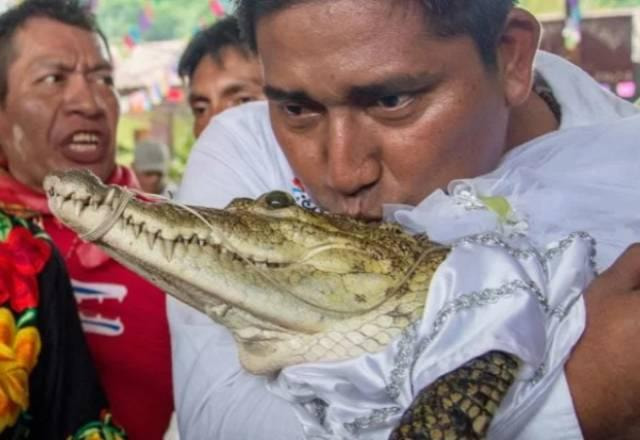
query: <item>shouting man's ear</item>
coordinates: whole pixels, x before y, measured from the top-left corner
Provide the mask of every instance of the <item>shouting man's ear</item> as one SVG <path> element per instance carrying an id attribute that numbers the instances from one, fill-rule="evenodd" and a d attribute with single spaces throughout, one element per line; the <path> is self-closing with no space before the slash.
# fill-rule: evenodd
<path id="1" fill-rule="evenodd" d="M 531 91 L 533 76 L 533 63 L 540 39 L 540 24 L 532 14 L 520 8 L 513 8 L 507 18 L 497 49 L 497 60 L 499 72 L 503 82 L 505 97 L 509 106 L 514 107 L 520 105 L 528 98 Z"/>

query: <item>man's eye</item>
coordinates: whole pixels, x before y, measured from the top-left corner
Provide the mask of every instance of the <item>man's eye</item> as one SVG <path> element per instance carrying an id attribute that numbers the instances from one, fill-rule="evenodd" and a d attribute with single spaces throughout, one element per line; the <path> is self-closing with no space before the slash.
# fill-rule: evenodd
<path id="1" fill-rule="evenodd" d="M 401 108 L 413 101 L 413 96 L 406 94 L 401 95 L 391 95 L 380 98 L 375 102 L 375 106 L 385 109 L 396 109 Z"/>
<path id="2" fill-rule="evenodd" d="M 45 84 L 53 84 L 61 82 L 63 80 L 63 76 L 60 74 L 49 74 L 41 78 L 41 82 Z"/>
<path id="3" fill-rule="evenodd" d="M 302 105 L 291 103 L 284 103 L 282 106 L 283 111 L 289 116 L 294 117 L 298 117 L 304 115 L 305 111 L 304 107 Z"/>
<path id="4" fill-rule="evenodd" d="M 252 96 L 243 96 L 236 99 L 237 104 L 242 104 L 254 101 L 258 98 L 256 98 Z"/>
<path id="5" fill-rule="evenodd" d="M 286 101 L 278 104 L 278 113 L 283 116 L 281 117 L 290 127 L 300 129 L 312 127 L 319 119 L 323 112 L 322 107 L 311 104 L 302 103 L 298 103 L 294 101 Z"/>
<path id="6" fill-rule="evenodd" d="M 105 85 L 110 87 L 114 85 L 114 80 L 113 76 L 109 75 L 105 75 L 97 78 L 97 82 L 98 82 Z"/>
<path id="7" fill-rule="evenodd" d="M 195 105 L 191 107 L 192 114 L 196 117 L 201 116 L 207 111 L 207 107 L 203 105 Z"/>

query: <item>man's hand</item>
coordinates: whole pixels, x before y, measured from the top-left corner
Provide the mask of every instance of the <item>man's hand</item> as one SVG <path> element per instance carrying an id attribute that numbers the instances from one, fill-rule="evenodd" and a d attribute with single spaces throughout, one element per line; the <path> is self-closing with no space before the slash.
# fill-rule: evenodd
<path id="1" fill-rule="evenodd" d="M 640 243 L 628 248 L 613 265 L 592 283 L 585 294 L 587 315 L 585 332 L 574 349 L 565 369 L 578 416 L 585 439 L 640 439 Z"/>

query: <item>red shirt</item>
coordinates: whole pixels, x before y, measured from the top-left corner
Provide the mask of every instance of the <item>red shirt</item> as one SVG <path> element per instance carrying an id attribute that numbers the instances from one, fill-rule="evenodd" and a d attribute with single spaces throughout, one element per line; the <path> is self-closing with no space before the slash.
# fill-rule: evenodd
<path id="1" fill-rule="evenodd" d="M 82 242 L 75 233 L 62 224 L 50 214 L 44 195 L 33 191 L 6 175 L 0 175 L 0 206 L 9 212 L 27 217 L 38 217 L 65 259 L 66 265 L 71 278 L 83 328 L 115 419 L 127 432 L 129 440 L 148 439 L 161 439 L 166 431 L 173 408 L 170 343 L 164 293 L 159 289 L 113 260 L 93 244 Z M 109 182 L 135 188 L 139 187 L 135 178 L 128 168 L 118 167 Z"/>

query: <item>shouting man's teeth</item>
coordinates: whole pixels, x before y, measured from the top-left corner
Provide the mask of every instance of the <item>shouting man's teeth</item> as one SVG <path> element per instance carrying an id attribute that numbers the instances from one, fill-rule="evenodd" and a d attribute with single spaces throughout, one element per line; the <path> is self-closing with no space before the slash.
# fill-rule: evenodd
<path id="1" fill-rule="evenodd" d="M 73 135 L 72 142 L 75 143 L 90 143 L 97 144 L 99 140 L 99 139 L 98 135 L 92 133 L 84 132 L 79 132 Z"/>
<path id="2" fill-rule="evenodd" d="M 91 152 L 95 151 L 98 147 L 99 140 L 99 136 L 95 134 L 86 132 L 79 132 L 74 134 L 69 145 L 71 150 L 76 152 L 83 153 Z"/>
<path id="3" fill-rule="evenodd" d="M 76 152 L 84 153 L 85 152 L 91 152 L 96 150 L 97 148 L 97 144 L 83 144 L 73 143 L 71 144 L 70 145 L 70 149 Z"/>

